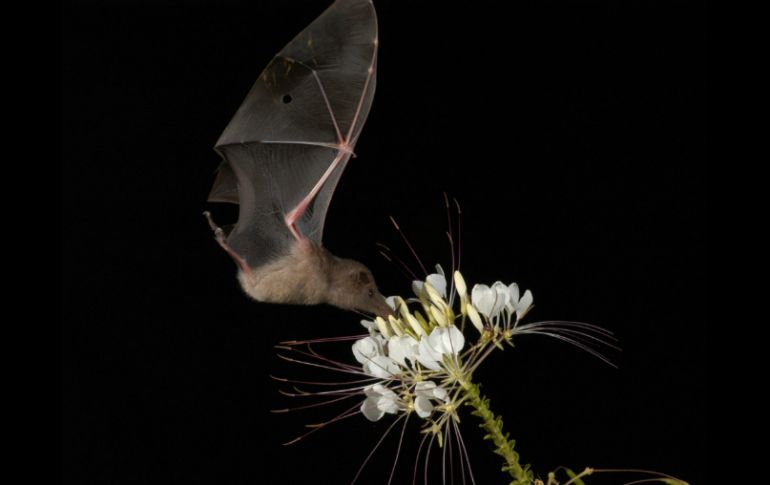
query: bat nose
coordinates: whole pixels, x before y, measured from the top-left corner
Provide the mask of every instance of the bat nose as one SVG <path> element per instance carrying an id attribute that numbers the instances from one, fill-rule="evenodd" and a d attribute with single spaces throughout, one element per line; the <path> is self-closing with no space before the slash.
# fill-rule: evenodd
<path id="1" fill-rule="evenodd" d="M 382 295 L 378 295 L 376 307 L 376 315 L 381 316 L 387 319 L 391 315 L 395 315 L 393 310 L 387 303 L 385 299 Z"/>

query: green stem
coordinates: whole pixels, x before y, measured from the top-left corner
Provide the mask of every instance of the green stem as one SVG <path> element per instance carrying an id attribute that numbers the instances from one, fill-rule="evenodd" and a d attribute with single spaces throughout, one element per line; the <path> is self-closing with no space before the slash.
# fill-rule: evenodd
<path id="1" fill-rule="evenodd" d="M 529 470 L 529 465 L 522 466 L 519 462 L 519 455 L 514 449 L 515 441 L 509 439 L 509 434 L 503 432 L 503 422 L 501 417 L 495 415 L 489 407 L 489 399 L 481 395 L 479 385 L 472 382 L 470 376 L 458 380 L 466 396 L 468 405 L 474 408 L 472 414 L 478 416 L 482 422 L 479 426 L 487 432 L 484 438 L 492 441 L 496 447 L 495 452 L 503 457 L 505 464 L 501 469 L 513 478 L 511 485 L 530 485 L 534 483 L 533 473 Z"/>

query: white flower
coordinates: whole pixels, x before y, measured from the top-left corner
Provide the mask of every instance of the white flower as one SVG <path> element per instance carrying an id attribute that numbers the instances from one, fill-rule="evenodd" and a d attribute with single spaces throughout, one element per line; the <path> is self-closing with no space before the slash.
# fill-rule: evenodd
<path id="1" fill-rule="evenodd" d="M 448 392 L 442 387 L 437 385 L 432 381 L 422 381 L 416 385 L 415 393 L 419 395 L 421 394 L 428 398 L 435 399 L 445 402 L 449 401 L 448 400 Z"/>
<path id="2" fill-rule="evenodd" d="M 374 336 L 378 334 L 378 330 L 377 325 L 374 321 L 362 319 L 360 322 L 363 327 L 367 329 L 370 335 L 370 336 Z"/>
<path id="3" fill-rule="evenodd" d="M 378 335 L 366 337 L 355 342 L 352 347 L 355 359 L 362 364 L 364 373 L 383 379 L 388 379 L 401 372 L 400 368 L 394 360 L 386 355 L 385 350 L 385 339 Z"/>
<path id="4" fill-rule="evenodd" d="M 409 359 L 412 363 L 417 360 L 418 342 L 412 337 L 408 335 L 390 337 L 388 341 L 388 356 L 403 367 L 407 369 L 406 359 Z"/>
<path id="5" fill-rule="evenodd" d="M 412 281 L 412 289 L 416 296 L 429 298 L 428 294 L 425 288 L 425 283 L 426 282 L 437 292 L 440 297 L 446 298 L 447 294 L 447 281 L 443 270 L 440 265 L 436 265 L 437 273 L 430 274 L 426 278 L 425 282 L 418 280 Z"/>
<path id="6" fill-rule="evenodd" d="M 353 343 L 354 357 L 362 366 L 364 372 L 380 381 L 363 389 L 366 397 L 361 406 L 362 413 L 371 421 L 377 421 L 385 414 L 394 414 L 413 411 L 424 419 L 430 417 L 440 404 L 449 403 L 455 388 L 450 384 L 459 364 L 459 355 L 465 345 L 465 337 L 455 324 L 456 318 L 451 304 L 447 299 L 448 286 L 446 277 L 441 267 L 437 266 L 437 273 L 431 274 L 423 281 L 413 281 L 413 288 L 422 306 L 424 313 L 409 311 L 408 302 L 398 297 L 387 298 L 388 305 L 399 315 L 390 315 L 387 320 L 378 316 L 373 322 L 364 319 L 361 323 L 371 334 Z M 460 272 L 454 272 L 453 279 L 460 301 L 460 314 L 468 317 L 476 328 L 483 333 L 485 320 L 497 327 L 503 315 L 506 327 L 515 313 L 520 320 L 532 304 L 532 294 L 528 290 L 521 298 L 516 283 L 507 286 L 498 280 L 491 286 L 476 284 L 470 293 Z M 435 382 L 443 382 L 450 387 L 441 387 Z"/>
<path id="7" fill-rule="evenodd" d="M 533 296 L 530 290 L 526 290 L 524 294 L 520 299 L 519 294 L 519 286 L 515 283 L 513 283 L 507 287 L 510 295 L 510 299 L 506 305 L 506 309 L 510 313 L 516 312 L 517 320 L 520 320 L 529 310 L 533 302 Z"/>
<path id="8" fill-rule="evenodd" d="M 383 385 L 378 383 L 363 389 L 367 397 L 362 404 L 360 408 L 365 417 L 371 421 L 376 421 L 382 418 L 385 413 L 392 414 L 396 414 L 403 406 L 395 392 Z"/>
<path id="9" fill-rule="evenodd" d="M 360 364 L 365 364 L 373 358 L 377 356 L 384 355 L 384 347 L 385 341 L 379 334 L 358 340 L 353 344 L 352 349 L 355 358 Z"/>
<path id="10" fill-rule="evenodd" d="M 419 343 L 417 359 L 426 368 L 437 371 L 440 370 L 444 355 L 449 355 L 455 357 L 462 349 L 465 343 L 465 339 L 462 333 L 456 326 L 452 325 L 447 327 L 435 327 L 428 336 L 421 339 Z"/>
<path id="11" fill-rule="evenodd" d="M 531 306 L 533 301 L 532 293 L 529 289 L 520 297 L 519 287 L 515 282 L 507 286 L 499 281 L 494 283 L 491 287 L 481 284 L 474 285 L 471 297 L 472 306 L 488 319 L 494 321 L 504 311 L 508 322 L 510 322 L 510 318 L 515 312 L 517 322 L 527 313 Z M 473 319 L 472 311 L 470 308 L 468 312 L 474 324 L 479 327 Z"/>
<path id="12" fill-rule="evenodd" d="M 426 281 L 431 287 L 435 289 L 442 298 L 446 298 L 447 282 L 445 276 L 442 274 L 432 274 L 427 276 Z"/>
<path id="13" fill-rule="evenodd" d="M 388 379 L 400 373 L 401 369 L 395 361 L 389 357 L 385 356 L 377 356 L 363 364 L 363 371 L 372 376 L 383 379 Z"/>
<path id="14" fill-rule="evenodd" d="M 393 312 L 391 316 L 360 321 L 370 334 L 359 338 L 352 346 L 353 355 L 361 368 L 335 361 L 317 353 L 310 344 L 332 341 L 350 341 L 346 338 L 283 342 L 279 349 L 292 352 L 295 346 L 306 345 L 308 350 L 298 350 L 300 357 L 290 361 L 352 374 L 364 375 L 365 379 L 328 383 L 275 378 L 281 381 L 305 385 L 326 384 L 334 386 L 310 392 L 298 387 L 288 395 L 304 396 L 314 394 L 322 397 L 326 404 L 354 397 L 365 397 L 359 405 L 360 411 L 369 421 L 378 421 L 388 414 L 395 415 L 406 424 L 407 418 L 414 414 L 423 419 L 421 432 L 438 439 L 440 447 L 449 442 L 450 432 L 457 432 L 458 410 L 468 397 L 468 383 L 474 371 L 491 352 L 521 335 L 536 334 L 554 337 L 578 347 L 605 361 L 605 357 L 589 344 L 595 343 L 613 346 L 611 334 L 592 325 L 578 322 L 550 321 L 518 325 L 520 321 L 532 307 L 533 297 L 529 289 L 522 294 L 516 282 L 506 285 L 499 281 L 489 285 L 477 284 L 470 289 L 460 271 L 454 271 L 450 283 L 441 267 L 437 266 L 437 272 L 411 284 L 418 298 L 388 297 L 387 302 Z M 480 333 L 475 341 L 469 341 L 470 351 L 463 353 L 465 337 L 458 327 L 463 326 L 469 319 Z M 328 422 L 336 421 L 349 415 L 349 410 Z M 456 295 L 459 300 L 459 314 L 454 304 Z M 324 423 L 313 427 L 318 430 Z"/>
<path id="15" fill-rule="evenodd" d="M 471 295 L 471 300 L 478 312 L 490 319 L 497 317 L 505 307 L 511 297 L 508 288 L 500 281 L 494 283 L 491 289 L 488 285 L 478 284 L 474 285 Z"/>
<path id="16" fill-rule="evenodd" d="M 453 325 L 447 328 L 438 328 L 429 336 L 429 340 L 435 348 L 443 354 L 455 356 L 461 351 L 464 346 L 465 342 L 464 336 L 456 326 Z"/>
<path id="17" fill-rule="evenodd" d="M 434 406 L 432 400 L 436 400 L 444 402 L 448 401 L 448 394 L 445 389 L 437 385 L 432 381 L 424 381 L 416 383 L 415 392 L 414 408 L 419 417 L 425 418 L 429 417 L 432 413 Z"/>

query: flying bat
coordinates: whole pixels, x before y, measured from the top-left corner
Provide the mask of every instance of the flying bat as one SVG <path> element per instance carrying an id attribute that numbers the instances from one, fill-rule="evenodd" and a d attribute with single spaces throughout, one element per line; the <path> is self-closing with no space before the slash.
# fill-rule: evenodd
<path id="1" fill-rule="evenodd" d="M 341 308 L 386 316 L 392 312 L 378 288 L 370 270 L 360 262 L 335 256 L 322 246 L 324 222 L 333 192 L 350 158 L 370 109 L 375 89 L 378 41 L 376 12 L 370 0 L 337 0 L 277 54 L 261 74 L 214 147 L 222 158 L 208 201 L 239 204 L 238 219 L 229 232 L 215 225 L 209 213 L 205 213 L 220 245 L 237 264 L 239 281 L 245 293 L 257 301 L 308 305 L 326 303 Z"/>

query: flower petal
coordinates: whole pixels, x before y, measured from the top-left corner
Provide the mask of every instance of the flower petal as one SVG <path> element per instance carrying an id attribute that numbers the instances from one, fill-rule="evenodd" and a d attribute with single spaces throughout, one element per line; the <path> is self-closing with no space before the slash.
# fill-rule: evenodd
<path id="1" fill-rule="evenodd" d="M 390 391 L 390 393 L 381 395 L 377 402 L 377 408 L 386 413 L 391 414 L 396 414 L 400 409 L 398 398 L 396 394 Z"/>
<path id="2" fill-rule="evenodd" d="M 435 327 L 427 337 L 426 342 L 432 352 L 436 356 L 440 359 L 443 354 L 445 353 L 443 347 L 442 336 L 445 331 L 445 327 Z"/>
<path id="3" fill-rule="evenodd" d="M 398 406 L 398 396 L 392 390 L 381 384 L 379 383 L 364 388 L 364 392 L 367 397 L 360 408 L 365 417 L 371 421 L 376 421 L 383 417 L 385 412 L 389 412 L 394 413 L 391 403 L 395 405 L 397 412 Z"/>
<path id="4" fill-rule="evenodd" d="M 475 284 L 471 293 L 471 299 L 472 303 L 481 314 L 489 318 L 491 317 L 496 298 L 495 291 L 486 285 L 480 284 Z"/>
<path id="5" fill-rule="evenodd" d="M 433 391 L 433 395 L 435 398 L 445 402 L 449 401 L 448 400 L 448 393 L 445 388 L 438 386 L 440 387 L 436 387 Z"/>
<path id="6" fill-rule="evenodd" d="M 424 282 L 419 280 L 413 280 L 412 283 L 412 289 L 414 293 L 417 297 L 427 296 L 424 289 Z"/>
<path id="7" fill-rule="evenodd" d="M 443 359 L 440 353 L 434 351 L 429 342 L 429 336 L 421 338 L 418 348 L 417 360 L 425 367 L 431 370 L 437 371 L 441 369 L 439 362 Z"/>
<path id="8" fill-rule="evenodd" d="M 434 389 L 436 388 L 435 382 L 429 380 L 425 381 L 418 382 L 415 386 L 415 395 L 420 396 L 432 397 Z"/>
<path id="9" fill-rule="evenodd" d="M 417 359 L 418 347 L 418 342 L 410 336 L 404 335 L 405 336 L 391 337 L 388 341 L 388 356 L 405 368 L 409 366 L 406 363 L 406 358 L 413 362 Z"/>
<path id="10" fill-rule="evenodd" d="M 352 349 L 355 358 L 359 363 L 364 364 L 368 362 L 374 357 L 383 354 L 383 343 L 380 339 L 382 338 L 378 336 L 376 337 L 371 336 L 358 340 L 353 344 Z"/>
<path id="11" fill-rule="evenodd" d="M 386 303 L 394 312 L 396 309 L 396 300 L 401 298 L 397 296 L 390 296 L 386 298 L 385 299 Z"/>
<path id="12" fill-rule="evenodd" d="M 510 294 L 509 289 L 506 285 L 499 281 L 498 281 L 493 284 L 492 289 L 495 293 L 495 301 L 490 316 L 497 316 L 506 306 L 509 302 L 511 297 Z"/>
<path id="13" fill-rule="evenodd" d="M 381 384 L 378 383 L 364 388 L 364 392 L 367 397 L 377 397 L 381 394 L 383 389 L 387 389 Z"/>
<path id="14" fill-rule="evenodd" d="M 508 288 L 511 299 L 511 302 L 514 304 L 518 302 L 520 297 L 520 294 L 518 284 L 514 282 L 509 285 Z"/>
<path id="15" fill-rule="evenodd" d="M 446 298 L 447 281 L 443 274 L 431 274 L 427 276 L 426 281 L 431 287 L 437 291 L 437 292 L 442 298 Z"/>
<path id="16" fill-rule="evenodd" d="M 517 320 L 521 319 L 529 310 L 532 305 L 533 301 L 533 296 L 530 290 L 526 290 L 524 294 L 517 304 L 516 307 Z"/>
<path id="17" fill-rule="evenodd" d="M 428 418 L 432 413 L 434 406 L 431 401 L 427 398 L 423 396 L 417 396 L 414 401 L 414 408 L 418 416 L 422 418 Z"/>
<path id="18" fill-rule="evenodd" d="M 509 296 L 509 298 L 505 308 L 505 310 L 509 315 L 515 312 L 515 306 L 519 299 L 519 287 L 515 282 L 510 284 L 507 288 Z"/>
<path id="19" fill-rule="evenodd" d="M 384 414 L 384 411 L 380 410 L 377 404 L 378 397 L 368 397 L 362 402 L 360 409 L 363 415 L 370 421 L 375 422 L 382 418 Z"/>
<path id="20" fill-rule="evenodd" d="M 393 359 L 383 355 L 378 355 L 363 364 L 363 368 L 364 372 L 377 378 L 386 379 L 390 378 L 400 373 L 401 369 Z"/>
<path id="21" fill-rule="evenodd" d="M 443 350 L 443 354 L 453 355 L 455 356 L 463 349 L 465 342 L 464 334 L 455 326 L 453 325 L 440 330 L 444 330 L 441 341 Z"/>

